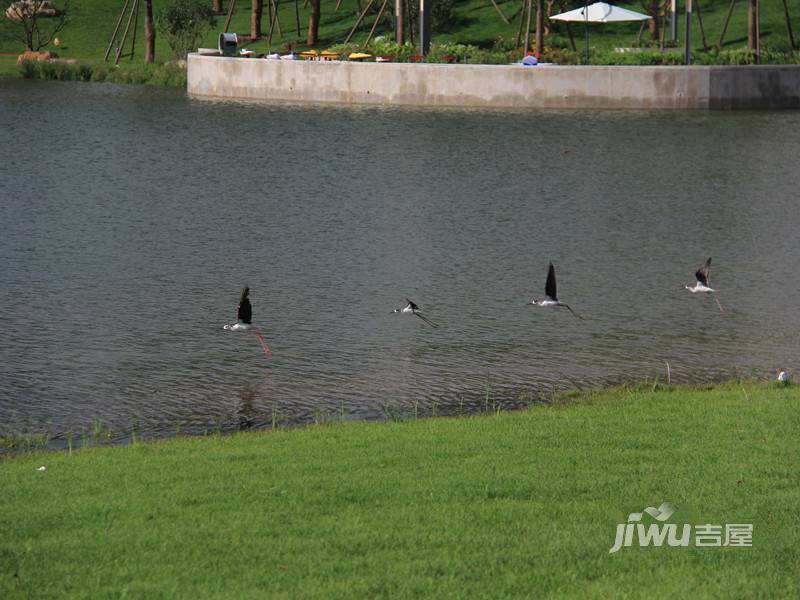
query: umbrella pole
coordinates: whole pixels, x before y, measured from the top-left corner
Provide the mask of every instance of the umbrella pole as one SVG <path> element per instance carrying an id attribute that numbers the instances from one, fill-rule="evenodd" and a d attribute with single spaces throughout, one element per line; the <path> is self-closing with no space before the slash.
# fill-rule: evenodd
<path id="1" fill-rule="evenodd" d="M 589 41 L 588 18 L 588 0 L 585 0 L 584 11 L 585 37 L 585 61 L 587 65 L 589 61 Z"/>
<path id="2" fill-rule="evenodd" d="M 670 39 L 673 43 L 678 39 L 678 19 L 677 4 L 677 0 L 670 0 Z"/>
<path id="3" fill-rule="evenodd" d="M 572 31 L 571 30 L 570 24 L 569 22 L 565 22 L 565 24 L 569 39 L 572 51 L 576 53 L 576 46 Z"/>
<path id="4" fill-rule="evenodd" d="M 685 65 L 691 65 L 691 31 L 692 9 L 692 0 L 686 0 L 685 11 Z"/>

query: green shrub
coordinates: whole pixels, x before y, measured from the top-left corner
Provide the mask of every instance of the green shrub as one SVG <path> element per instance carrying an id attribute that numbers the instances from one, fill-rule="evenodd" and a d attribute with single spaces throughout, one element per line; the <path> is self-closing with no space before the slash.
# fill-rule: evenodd
<path id="1" fill-rule="evenodd" d="M 187 83 L 187 75 L 185 67 L 172 63 L 157 65 L 147 65 L 137 64 L 120 66 L 110 69 L 102 65 L 95 68 L 87 64 L 72 64 L 60 61 L 49 61 L 40 63 L 27 61 L 19 66 L 23 77 L 30 79 L 38 79 L 68 81 L 128 83 L 139 84 L 147 84 L 160 86 L 185 87 Z"/>
<path id="2" fill-rule="evenodd" d="M 190 51 L 195 50 L 208 29 L 216 23 L 210 3 L 199 0 L 173 0 L 172 4 L 165 7 L 156 16 L 156 29 L 166 38 L 175 58 L 184 59 Z"/>
<path id="3" fill-rule="evenodd" d="M 38 63 L 35 61 L 26 60 L 19 65 L 19 69 L 23 77 L 27 79 L 36 79 L 40 77 L 39 72 Z"/>
<path id="4" fill-rule="evenodd" d="M 755 51 L 747 49 L 732 50 L 722 51 L 718 53 L 709 53 L 704 56 L 699 52 L 695 57 L 697 62 L 702 62 L 705 57 L 709 59 L 708 64 L 735 65 L 747 65 L 756 64 L 756 58 Z"/>
<path id="5" fill-rule="evenodd" d="M 340 43 L 338 44 L 330 45 L 329 49 L 341 54 L 341 60 L 347 60 L 347 57 L 350 53 L 363 51 L 363 47 L 357 44 L 353 43 Z"/>
<path id="6" fill-rule="evenodd" d="M 93 73 L 93 69 L 88 65 L 82 64 L 78 64 L 76 70 L 76 80 L 87 82 L 92 80 Z"/>
<path id="7" fill-rule="evenodd" d="M 94 69 L 91 76 L 91 81 L 96 82 L 103 82 L 107 80 L 108 74 L 108 69 L 104 67 L 99 67 Z"/>
<path id="8" fill-rule="evenodd" d="M 42 62 L 38 64 L 38 74 L 40 79 L 51 80 L 55 79 L 55 70 L 52 64 L 48 62 Z"/>
<path id="9" fill-rule="evenodd" d="M 166 63 L 155 68 L 146 84 L 151 85 L 173 87 L 186 87 L 187 83 L 187 73 L 186 69 L 173 63 Z"/>
<path id="10" fill-rule="evenodd" d="M 473 45 L 450 43 L 432 44 L 427 60 L 429 62 L 447 62 L 446 57 L 455 56 L 458 63 L 471 64 L 508 64 L 511 60 L 507 51 L 485 50 Z"/>
<path id="11" fill-rule="evenodd" d="M 68 81 L 74 79 L 74 73 L 71 65 L 62 62 L 46 61 L 39 63 L 39 69 L 42 79 L 51 80 Z"/>
<path id="12" fill-rule="evenodd" d="M 147 82 L 150 77 L 150 72 L 153 68 L 146 65 L 130 65 L 132 66 L 119 67 L 109 72 L 107 81 L 114 83 L 126 83 L 141 84 Z"/>
<path id="13" fill-rule="evenodd" d="M 376 56 L 388 55 L 393 57 L 395 62 L 406 62 L 410 56 L 417 53 L 416 47 L 409 42 L 400 45 L 390 39 L 382 36 L 375 38 L 369 47 L 368 51 Z"/>
<path id="14" fill-rule="evenodd" d="M 492 50 L 496 52 L 510 52 L 518 50 L 515 38 L 506 38 L 502 36 L 499 36 L 493 40 Z M 549 42 L 552 40 L 548 40 Z"/>
<path id="15" fill-rule="evenodd" d="M 541 62 L 548 62 L 563 65 L 569 65 L 582 64 L 583 60 L 581 53 L 564 48 L 545 47 L 541 57 Z"/>
<path id="16" fill-rule="evenodd" d="M 683 64 L 684 59 L 682 53 L 676 52 L 665 52 L 650 50 L 643 50 L 634 52 L 595 51 L 591 53 L 589 63 L 595 65 L 618 65 L 622 66 L 633 65 L 674 65 Z"/>

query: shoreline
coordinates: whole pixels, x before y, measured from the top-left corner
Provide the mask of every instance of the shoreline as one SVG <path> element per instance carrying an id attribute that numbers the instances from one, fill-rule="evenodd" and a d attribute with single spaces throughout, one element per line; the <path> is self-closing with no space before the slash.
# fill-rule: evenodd
<path id="1" fill-rule="evenodd" d="M 122 65 L 117 67 L 100 60 L 70 62 L 60 60 L 37 62 L 27 61 L 21 65 L 13 64 L 0 64 L 0 81 L 38 80 L 43 81 L 71 81 L 101 83 L 140 84 L 158 87 L 177 88 L 185 88 L 187 79 L 185 67 L 169 62 L 148 65 L 136 63 Z"/>
<path id="2" fill-rule="evenodd" d="M 521 392 L 516 399 L 501 401 L 486 399 L 483 406 L 472 403 L 462 407 L 457 413 L 435 404 L 431 406 L 416 403 L 410 407 L 385 408 L 382 418 L 349 418 L 344 413 L 318 410 L 310 419 L 303 421 L 292 420 L 288 414 L 273 409 L 267 420 L 257 421 L 254 415 L 244 416 L 237 426 L 227 423 L 218 422 L 216 427 L 191 427 L 177 419 L 172 433 L 148 431 L 133 427 L 129 430 L 119 430 L 97 418 L 79 432 L 0 432 L 0 462 L 28 455 L 78 452 L 89 449 L 157 443 L 166 443 L 180 439 L 207 439 L 217 437 L 234 437 L 241 434 L 266 434 L 357 423 L 379 426 L 383 424 L 445 419 L 466 419 L 492 417 L 502 414 L 521 414 L 542 409 L 567 408 L 584 397 L 599 394 L 627 393 L 634 391 L 677 391 L 696 394 L 715 389 L 733 386 L 763 386 L 780 387 L 776 383 L 750 377 L 723 378 L 699 383 L 668 383 L 660 377 L 654 377 L 652 381 L 646 377 L 643 381 L 619 383 L 551 392 L 535 395 L 530 392 Z"/>

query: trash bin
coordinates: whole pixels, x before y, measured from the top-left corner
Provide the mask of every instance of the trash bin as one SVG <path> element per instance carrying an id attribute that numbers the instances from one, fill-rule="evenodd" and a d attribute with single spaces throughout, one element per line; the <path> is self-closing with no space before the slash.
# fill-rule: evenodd
<path id="1" fill-rule="evenodd" d="M 226 56 L 236 56 L 238 41 L 236 33 L 220 33 L 218 48 L 221 55 Z"/>

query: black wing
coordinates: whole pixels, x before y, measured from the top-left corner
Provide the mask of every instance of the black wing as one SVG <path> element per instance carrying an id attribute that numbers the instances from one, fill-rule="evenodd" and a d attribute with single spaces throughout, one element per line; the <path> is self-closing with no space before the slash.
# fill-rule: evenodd
<path id="1" fill-rule="evenodd" d="M 247 324 L 251 324 L 252 320 L 252 308 L 249 299 L 249 287 L 245 287 L 242 292 L 238 308 L 237 317 L 240 322 Z"/>
<path id="2" fill-rule="evenodd" d="M 548 273 L 546 284 L 545 292 L 547 297 L 552 300 L 557 302 L 557 287 L 555 271 L 554 267 L 552 263 L 550 263 Z"/>
<path id="3" fill-rule="evenodd" d="M 417 306 L 414 302 L 407 298 L 408 305 L 412 310 L 413 311 L 418 311 L 419 309 L 418 304 Z"/>
<path id="4" fill-rule="evenodd" d="M 695 275 L 697 280 L 702 284 L 707 287 L 709 287 L 708 279 L 711 261 L 711 257 L 709 257 L 705 263 L 696 271 Z"/>

